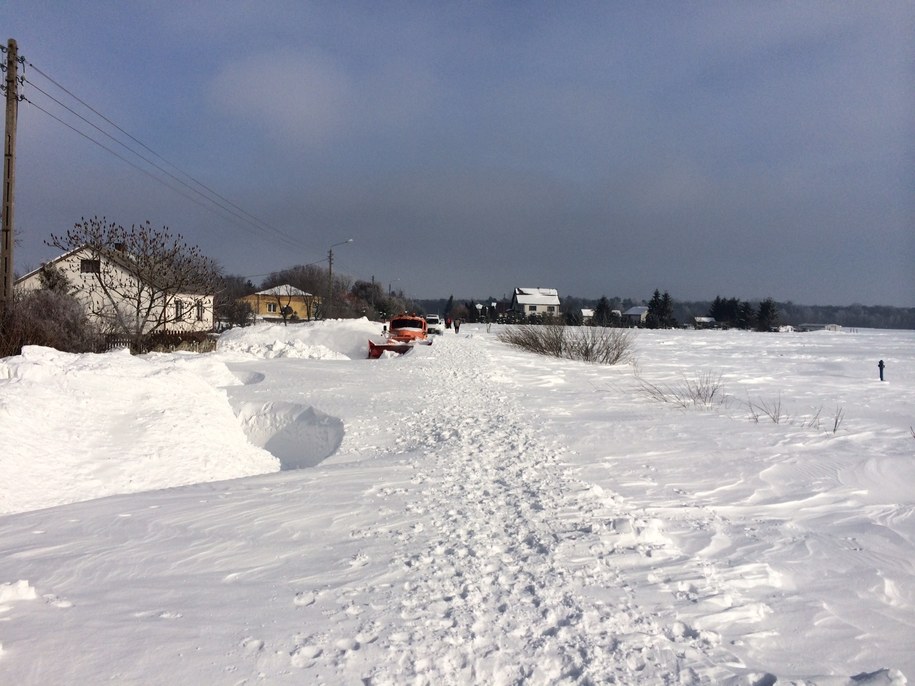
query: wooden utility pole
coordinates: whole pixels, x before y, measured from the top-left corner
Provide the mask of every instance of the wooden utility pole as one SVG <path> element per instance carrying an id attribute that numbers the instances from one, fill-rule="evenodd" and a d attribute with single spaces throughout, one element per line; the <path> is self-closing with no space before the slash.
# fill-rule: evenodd
<path id="1" fill-rule="evenodd" d="M 0 286 L 0 319 L 4 315 L 13 295 L 13 245 L 15 164 L 15 151 L 19 96 L 18 91 L 18 49 L 15 39 L 9 39 L 7 51 L 6 80 L 6 109 L 4 151 L 2 215 L 2 235 L 0 235 L 0 275 L 2 279 Z"/>

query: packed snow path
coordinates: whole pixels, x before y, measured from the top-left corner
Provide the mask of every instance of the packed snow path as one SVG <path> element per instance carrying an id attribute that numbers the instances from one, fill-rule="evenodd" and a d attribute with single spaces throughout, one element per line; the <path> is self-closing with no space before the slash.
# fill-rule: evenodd
<path id="1" fill-rule="evenodd" d="M 651 535 L 642 536 L 644 524 L 612 509 L 571 476 L 559 458 L 562 451 L 531 426 L 536 417 L 521 405 L 511 382 L 480 346 L 451 336 L 416 357 L 388 360 L 389 385 L 402 400 L 391 403 L 393 426 L 397 426 L 396 451 L 409 456 L 416 475 L 398 493 L 415 519 L 412 526 L 397 531 L 399 542 L 389 573 L 399 580 L 349 590 L 345 601 L 350 619 L 339 622 L 331 635 L 306 636 L 297 661 L 319 680 L 338 681 L 347 659 L 360 663 L 361 678 L 369 685 L 411 682 L 512 684 L 517 683 L 691 683 L 689 664 L 729 661 L 713 648 L 715 641 L 659 626 L 653 617 L 656 608 L 640 608 L 614 561 L 615 544 L 652 547 Z M 397 610 L 390 626 L 363 625 L 360 606 L 380 603 Z M 349 639 L 362 648 L 346 657 L 326 647 L 346 645 Z M 371 539 L 391 532 L 368 530 L 357 534 Z M 411 397 L 410 388 L 424 388 L 422 397 Z M 383 504 L 391 493 L 382 489 L 377 495 Z M 327 611 L 315 604 L 310 613 Z"/>

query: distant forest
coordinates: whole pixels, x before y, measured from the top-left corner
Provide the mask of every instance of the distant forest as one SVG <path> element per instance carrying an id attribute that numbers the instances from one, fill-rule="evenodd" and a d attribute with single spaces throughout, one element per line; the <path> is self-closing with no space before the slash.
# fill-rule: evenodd
<path id="1" fill-rule="evenodd" d="M 776 301 L 778 323 L 782 325 L 821 324 L 836 324 L 848 328 L 915 329 L 915 308 L 904 308 L 885 306 L 868 306 L 857 304 L 841 306 L 802 305 Z M 510 300 L 490 297 L 478 300 L 451 297 L 439 299 L 415 299 L 412 304 L 417 311 L 445 315 L 458 310 L 461 318 L 472 322 L 479 316 L 486 316 L 493 302 L 497 303 L 496 312 L 505 312 L 510 306 Z M 679 326 L 691 326 L 695 317 L 706 317 L 711 315 L 715 301 L 678 301 L 673 299 L 673 317 Z M 575 317 L 583 308 L 595 309 L 599 300 L 572 296 L 561 297 L 561 310 L 564 315 Z M 630 299 L 608 298 L 612 308 L 622 311 L 636 305 L 649 305 L 648 301 L 638 301 Z M 749 305 L 751 309 L 757 310 L 761 301 L 741 301 L 732 297 L 727 302 L 731 304 Z"/>

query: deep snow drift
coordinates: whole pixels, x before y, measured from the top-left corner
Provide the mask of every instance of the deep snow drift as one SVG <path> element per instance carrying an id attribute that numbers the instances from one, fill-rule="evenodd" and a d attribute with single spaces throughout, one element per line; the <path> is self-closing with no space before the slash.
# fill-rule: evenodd
<path id="1" fill-rule="evenodd" d="M 0 363 L 0 684 L 550 683 L 689 684 L 903 684 L 915 670 L 915 436 L 915 332 L 868 331 L 801 334 L 671 331 L 637 333 L 634 364 L 610 368 L 541 358 L 508 348 L 482 327 L 465 327 L 405 356 L 365 361 L 366 339 L 380 328 L 364 320 L 235 330 L 222 338 L 218 352 L 207 355 L 68 355 L 36 347 Z M 718 390 L 708 407 L 676 402 L 686 384 L 706 381 Z M 886 361 L 886 382 L 877 379 L 877 360 Z"/>

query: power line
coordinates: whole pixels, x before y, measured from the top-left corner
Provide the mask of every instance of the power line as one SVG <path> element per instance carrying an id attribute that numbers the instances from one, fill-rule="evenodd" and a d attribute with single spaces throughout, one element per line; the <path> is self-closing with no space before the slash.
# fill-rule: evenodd
<path id="1" fill-rule="evenodd" d="M 213 211 L 213 207 L 206 205 L 199 199 L 182 191 L 182 190 L 171 185 L 161 178 L 152 173 L 148 170 L 141 167 L 125 157 L 90 136 L 42 107 L 28 98 L 23 96 L 22 100 L 86 139 L 140 172 L 150 177 L 150 178 L 198 205 L 206 209 Z M 296 245 L 292 247 L 300 247 Z M 225 211 L 220 207 L 219 209 Z M 229 219 L 234 218 L 230 216 Z"/>
<path id="2" fill-rule="evenodd" d="M 28 62 L 29 66 L 42 76 L 103 120 L 156 157 L 183 175 L 204 190 L 237 210 L 261 227 L 267 228 L 287 240 L 291 238 L 280 230 L 259 219 L 198 180 L 162 156 L 107 117 L 82 99 L 77 96 L 39 68 Z M 166 173 L 167 172 L 154 163 L 148 162 Z M 145 160 L 140 154 L 134 153 Z"/>
<path id="3" fill-rule="evenodd" d="M 309 250 L 313 249 L 286 233 L 261 220 L 207 186 L 160 155 L 82 99 L 77 96 L 39 68 L 23 59 L 24 63 L 51 83 L 129 139 L 181 174 L 198 187 L 194 187 L 89 120 L 31 81 L 27 81 L 30 86 L 158 171 L 186 188 L 195 195 L 190 195 L 128 159 L 74 126 L 53 114 L 33 101 L 23 96 L 24 100 L 55 120 L 114 156 L 157 181 L 174 192 L 211 211 L 219 210 L 230 218 L 255 229 L 262 234 L 271 233 L 288 247 Z"/>

